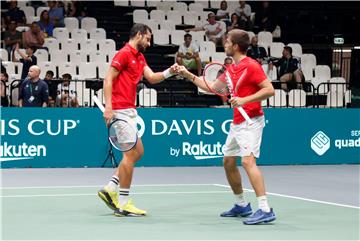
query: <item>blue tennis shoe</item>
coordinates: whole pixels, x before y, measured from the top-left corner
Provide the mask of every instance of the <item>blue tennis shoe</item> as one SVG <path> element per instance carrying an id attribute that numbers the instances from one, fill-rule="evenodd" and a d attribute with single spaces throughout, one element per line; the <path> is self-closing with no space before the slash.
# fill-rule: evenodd
<path id="1" fill-rule="evenodd" d="M 233 208 L 228 211 L 226 211 L 220 214 L 221 217 L 237 217 L 239 216 L 244 217 L 248 216 L 252 214 L 252 210 L 249 202 L 245 207 L 242 207 L 236 204 L 235 204 Z"/>
<path id="2" fill-rule="evenodd" d="M 276 218 L 272 208 L 271 207 L 270 212 L 265 212 L 260 209 L 259 209 L 253 214 L 245 220 L 244 219 L 243 223 L 249 225 L 255 224 L 266 223 L 274 221 Z"/>

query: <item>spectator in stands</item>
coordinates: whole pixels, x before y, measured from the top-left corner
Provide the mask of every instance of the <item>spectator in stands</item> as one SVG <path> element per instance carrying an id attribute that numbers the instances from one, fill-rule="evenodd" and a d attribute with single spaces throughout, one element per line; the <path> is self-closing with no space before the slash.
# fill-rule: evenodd
<path id="1" fill-rule="evenodd" d="M 276 12 L 272 10 L 269 1 L 263 1 L 261 5 L 261 9 L 260 10 L 256 12 L 255 24 L 254 28 L 255 28 L 259 31 L 267 31 L 272 32 L 275 30 L 276 24 Z"/>
<path id="2" fill-rule="evenodd" d="M 241 28 L 239 26 L 239 18 L 236 13 L 233 13 L 231 16 L 230 22 L 228 24 L 227 28 L 227 32 L 228 32 L 233 29 L 237 29 Z"/>
<path id="3" fill-rule="evenodd" d="M 23 36 L 24 46 L 26 47 L 30 46 L 40 48 L 44 44 L 44 40 L 45 38 L 44 33 L 40 28 L 36 22 L 33 22 L 30 27 L 30 29 L 23 34 Z"/>
<path id="4" fill-rule="evenodd" d="M 22 71 L 21 80 L 24 80 L 26 77 L 29 71 L 30 67 L 37 64 L 37 58 L 34 54 L 34 53 L 36 50 L 36 48 L 31 46 L 26 47 L 25 51 L 27 52 L 25 54 L 20 51 L 19 48 L 19 44 L 17 44 L 13 53 L 13 61 L 15 62 L 19 62 L 23 63 L 23 67 Z M 15 55 L 15 51 L 22 57 L 19 59 L 17 59 Z"/>
<path id="5" fill-rule="evenodd" d="M 57 89 L 56 106 L 61 106 L 63 105 L 62 101 L 64 97 L 65 96 L 68 101 L 68 106 L 72 106 L 71 105 L 72 102 L 77 103 L 79 102 L 76 99 L 76 90 L 75 86 L 71 84 L 72 76 L 68 73 L 66 73 L 62 75 L 62 83 L 58 85 Z"/>
<path id="6" fill-rule="evenodd" d="M 217 10 L 216 17 L 217 20 L 228 20 L 230 15 L 228 9 L 227 10 L 228 5 L 227 7 L 227 2 L 225 1 L 221 1 L 220 5 L 220 9 Z"/>
<path id="7" fill-rule="evenodd" d="M 54 36 L 53 35 L 53 31 L 54 27 L 53 23 L 50 22 L 49 14 L 47 10 L 45 10 L 41 12 L 40 19 L 37 23 L 40 28 L 41 31 L 43 31 L 44 35 L 45 38 Z"/>
<path id="8" fill-rule="evenodd" d="M 87 8 L 86 3 L 85 1 L 72 1 L 68 3 L 68 9 L 67 16 L 71 17 L 75 17 L 79 19 L 80 20 L 85 17 L 88 16 L 88 12 Z"/>
<path id="9" fill-rule="evenodd" d="M 201 60 L 199 56 L 199 48 L 196 43 L 192 42 L 192 38 L 191 34 L 185 34 L 184 37 L 184 43 L 179 46 L 179 49 L 177 53 L 176 62 L 180 65 L 184 65 L 187 69 L 191 70 L 195 69 L 196 70 L 198 75 L 201 75 L 202 66 L 201 64 Z"/>
<path id="10" fill-rule="evenodd" d="M 184 31 L 204 31 L 205 29 L 205 33 L 208 39 L 216 44 L 221 43 L 223 47 L 224 46 L 226 30 L 226 25 L 224 22 L 220 21 L 216 21 L 215 14 L 211 12 L 211 13 L 208 14 L 208 21 L 205 25 L 201 27 L 196 27 L 191 29 L 187 29 Z"/>
<path id="11" fill-rule="evenodd" d="M 240 6 L 239 7 L 235 9 L 235 13 L 238 15 L 239 19 L 239 25 L 241 29 L 247 30 L 251 30 L 252 26 L 250 18 L 251 16 L 251 8 L 249 4 L 246 4 L 246 1 L 239 1 Z"/>
<path id="12" fill-rule="evenodd" d="M 57 81 L 53 79 L 54 75 L 54 72 L 50 70 L 48 70 L 45 75 L 44 81 L 48 84 L 49 92 L 49 106 L 50 106 L 54 105 L 55 107 L 55 102 L 57 94 L 57 89 L 58 81 Z"/>
<path id="13" fill-rule="evenodd" d="M 48 11 L 50 19 L 50 20 L 56 28 L 57 27 L 64 27 L 64 9 L 58 6 L 56 1 L 48 1 L 49 11 Z"/>
<path id="14" fill-rule="evenodd" d="M 40 76 L 40 68 L 35 65 L 30 67 L 29 71 L 28 76 L 22 83 L 19 90 L 19 107 L 47 107 L 48 99 L 48 86 L 45 81 L 41 80 L 39 76 Z"/>
<path id="15" fill-rule="evenodd" d="M 9 105 L 9 97 L 7 93 L 7 89 L 8 75 L 6 72 L 1 72 L 0 77 L 0 93 L 1 99 L 0 106 L 3 107 L 8 107 Z"/>
<path id="16" fill-rule="evenodd" d="M 22 33 L 16 30 L 16 26 L 17 26 L 15 21 L 11 21 L 9 25 L 9 29 L 4 34 L 4 39 L 5 47 L 9 54 L 10 55 L 12 50 L 14 50 L 16 46 L 16 44 L 22 44 Z"/>
<path id="17" fill-rule="evenodd" d="M 25 25 L 26 23 L 26 17 L 24 12 L 17 7 L 17 1 L 13 0 L 10 2 L 9 9 L 5 14 L 6 18 L 6 24 L 8 24 L 12 21 L 15 21 L 17 25 Z"/>
<path id="18" fill-rule="evenodd" d="M 255 36 L 251 39 L 251 45 L 250 45 L 248 50 L 247 51 L 247 56 L 248 56 L 258 61 L 260 63 L 258 64 L 263 64 L 267 55 L 266 51 L 264 47 L 258 45 L 258 38 L 259 37 Z"/>
<path id="19" fill-rule="evenodd" d="M 304 79 L 303 73 L 299 67 L 299 61 L 295 58 L 293 58 L 292 53 L 292 48 L 288 46 L 285 46 L 283 50 L 283 56 L 281 59 L 269 63 L 269 67 L 270 71 L 273 67 L 273 65 L 280 68 L 279 69 L 279 74 L 282 88 L 285 90 L 296 88 L 296 83 L 303 83 Z"/>

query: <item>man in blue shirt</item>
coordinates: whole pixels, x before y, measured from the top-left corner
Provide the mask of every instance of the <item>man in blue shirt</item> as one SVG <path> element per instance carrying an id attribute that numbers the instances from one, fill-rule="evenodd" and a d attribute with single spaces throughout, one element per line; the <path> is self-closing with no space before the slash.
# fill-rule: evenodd
<path id="1" fill-rule="evenodd" d="M 44 81 L 39 78 L 40 74 L 40 68 L 35 65 L 30 67 L 28 74 L 28 78 L 25 79 L 22 83 L 19 90 L 19 107 L 47 107 L 47 104 L 49 95 L 48 86 L 45 81 Z"/>

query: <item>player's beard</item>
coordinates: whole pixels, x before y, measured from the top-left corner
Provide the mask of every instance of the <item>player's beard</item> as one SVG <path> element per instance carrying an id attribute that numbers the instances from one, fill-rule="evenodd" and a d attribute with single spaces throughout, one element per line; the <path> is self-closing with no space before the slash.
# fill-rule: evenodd
<path id="1" fill-rule="evenodd" d="M 146 49 L 146 47 L 140 43 L 137 45 L 137 47 L 138 51 L 144 53 Z"/>

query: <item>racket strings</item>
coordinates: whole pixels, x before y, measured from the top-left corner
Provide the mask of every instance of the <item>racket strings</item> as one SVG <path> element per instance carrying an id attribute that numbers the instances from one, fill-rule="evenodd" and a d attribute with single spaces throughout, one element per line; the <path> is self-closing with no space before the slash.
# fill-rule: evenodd
<path id="1" fill-rule="evenodd" d="M 129 150 L 136 144 L 137 140 L 137 130 L 126 121 L 122 120 L 115 120 L 111 125 L 109 129 L 109 139 L 113 146 L 118 149 L 122 151 L 126 151 Z"/>

